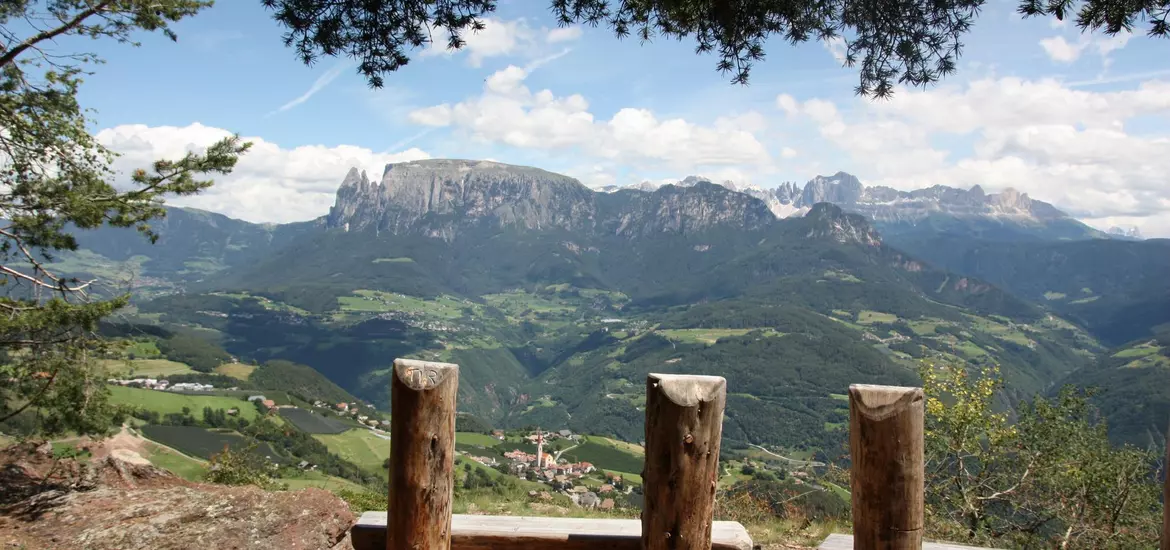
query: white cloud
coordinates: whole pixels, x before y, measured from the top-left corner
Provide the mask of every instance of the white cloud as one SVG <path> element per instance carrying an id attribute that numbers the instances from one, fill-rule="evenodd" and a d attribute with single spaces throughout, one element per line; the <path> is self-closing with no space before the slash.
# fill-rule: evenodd
<path id="1" fill-rule="evenodd" d="M 531 44 L 535 38 L 535 34 L 523 19 L 504 21 L 493 18 L 483 18 L 484 28 L 478 31 L 468 29 L 461 32 L 461 37 L 465 42 L 460 50 L 448 50 L 449 31 L 437 25 L 432 32 L 430 47 L 422 53 L 422 57 L 443 55 L 450 56 L 460 52 L 467 52 L 467 63 L 473 67 L 481 67 L 483 59 L 514 54 L 523 46 Z"/>
<path id="2" fill-rule="evenodd" d="M 1040 40 L 1039 44 L 1052 61 L 1067 64 L 1077 61 L 1084 52 L 1091 50 L 1100 56 L 1104 67 L 1108 68 L 1111 64 L 1110 54 L 1125 47 L 1133 35 L 1127 32 L 1112 36 L 1081 34 L 1076 43 L 1069 42 L 1064 36 L 1054 36 Z"/>
<path id="3" fill-rule="evenodd" d="M 547 43 L 557 43 L 577 40 L 582 36 L 583 32 L 581 26 L 571 26 L 567 27 L 554 28 L 548 31 L 545 38 Z"/>
<path id="4" fill-rule="evenodd" d="M 796 150 L 789 147 L 783 147 L 781 150 L 781 158 L 788 159 L 794 158 L 799 154 Z"/>
<path id="5" fill-rule="evenodd" d="M 1088 43 L 1083 42 L 1075 44 L 1069 42 L 1062 36 L 1056 36 L 1040 40 L 1040 44 L 1050 58 L 1054 61 L 1064 63 L 1070 63 L 1077 60 Z"/>
<path id="6" fill-rule="evenodd" d="M 310 87 L 303 94 L 279 107 L 273 114 L 286 111 L 305 102 L 317 93 L 324 89 L 344 71 L 351 65 L 344 61 L 331 68 L 315 80 Z"/>
<path id="7" fill-rule="evenodd" d="M 215 211 L 233 217 L 255 222 L 286 222 L 307 220 L 327 213 L 342 178 L 351 167 L 367 170 L 372 180 L 378 180 L 386 163 L 430 158 L 428 154 L 416 148 L 398 152 L 377 152 L 361 147 L 343 145 L 335 147 L 305 146 L 288 149 L 259 138 L 243 138 L 253 144 L 230 175 L 217 177 L 213 187 L 196 196 L 173 199 L 169 203 Z M 121 154 L 114 163 L 122 185 L 128 184 L 128 175 L 133 169 L 147 167 L 155 160 L 180 157 L 191 151 L 198 151 L 232 133 L 226 130 L 195 123 L 185 127 L 132 125 L 124 125 L 102 130 L 96 136 L 99 142 Z"/>
<path id="8" fill-rule="evenodd" d="M 481 67 L 485 59 L 497 57 L 520 57 L 539 58 L 547 56 L 549 45 L 577 40 L 582 34 L 580 27 L 569 27 L 552 29 L 531 27 L 525 19 L 503 20 L 492 18 L 483 18 L 484 28 L 479 31 L 465 30 L 460 34 L 465 43 L 460 50 L 448 50 L 449 33 L 442 26 L 436 26 L 431 33 L 431 44 L 421 53 L 421 57 L 445 56 L 450 57 L 460 53 L 467 53 L 467 64 L 473 67 Z M 567 51 L 552 56 L 541 62 L 546 62 L 564 55 Z"/>
<path id="9" fill-rule="evenodd" d="M 828 143 L 850 156 L 865 182 L 910 190 L 938 184 L 963 187 L 979 184 L 990 191 L 1013 187 L 1088 220 L 1126 220 L 1125 225 L 1138 225 L 1146 235 L 1170 235 L 1170 187 L 1165 186 L 1165 174 L 1170 172 L 1170 132 L 1157 135 L 1128 133 L 1126 122 L 1170 114 L 1170 81 L 1148 81 L 1131 90 L 1104 92 L 1077 91 L 1052 79 L 988 78 L 962 86 L 950 85 L 928 90 L 902 90 L 889 101 L 851 100 L 850 109 L 842 111 L 834 102 L 813 98 L 802 102 L 784 94 L 777 98 L 777 108 L 794 119 L 810 121 Z M 971 154 L 938 146 L 940 139 L 970 143 Z"/>
<path id="10" fill-rule="evenodd" d="M 709 126 L 696 124 L 680 118 L 662 120 L 649 110 L 629 107 L 618 110 L 609 120 L 597 120 L 590 111 L 588 101 L 581 95 L 556 96 L 551 90 L 531 91 L 524 84 L 530 71 L 514 66 L 510 66 L 487 77 L 481 94 L 454 105 L 443 104 L 413 111 L 409 119 L 416 123 L 435 126 L 449 126 L 473 140 L 529 149 L 582 151 L 593 158 L 641 166 L 663 164 L 680 169 L 702 166 L 738 165 L 763 166 L 770 162 L 769 153 L 755 135 L 765 127 L 765 119 L 761 114 L 749 112 L 719 119 Z"/>

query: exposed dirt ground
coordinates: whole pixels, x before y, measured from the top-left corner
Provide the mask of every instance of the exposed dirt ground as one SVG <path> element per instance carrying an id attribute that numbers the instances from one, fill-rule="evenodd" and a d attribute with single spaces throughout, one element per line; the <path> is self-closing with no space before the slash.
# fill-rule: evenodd
<path id="1" fill-rule="evenodd" d="M 95 456 L 89 463 L 70 459 L 54 460 L 51 446 L 19 445 L 0 451 L 0 547 L 34 549 L 131 549 L 246 548 L 292 550 L 327 549 L 351 549 L 347 534 L 355 519 L 346 503 L 327 491 L 316 489 L 287 492 L 269 492 L 253 487 L 231 487 L 188 482 L 150 465 L 138 453 L 142 441 L 129 434 L 121 434 L 108 442 L 90 447 Z"/>

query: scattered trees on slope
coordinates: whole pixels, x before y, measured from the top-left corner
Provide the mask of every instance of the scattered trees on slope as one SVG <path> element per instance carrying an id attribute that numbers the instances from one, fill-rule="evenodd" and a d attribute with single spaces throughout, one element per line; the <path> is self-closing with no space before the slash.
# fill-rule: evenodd
<path id="1" fill-rule="evenodd" d="M 1067 387 L 1054 399 L 1039 397 L 1019 405 L 1015 424 L 1009 423 L 1008 413 L 993 410 L 993 397 L 1002 383 L 995 368 L 986 369 L 975 379 L 961 366 L 926 367 L 921 370 L 926 393 L 927 525 L 933 536 L 946 540 L 965 540 L 980 544 L 1099 549 L 1153 547 L 1159 538 L 1161 512 L 1157 454 L 1132 447 L 1110 447 L 1105 428 L 1086 401 L 1086 394 Z"/>

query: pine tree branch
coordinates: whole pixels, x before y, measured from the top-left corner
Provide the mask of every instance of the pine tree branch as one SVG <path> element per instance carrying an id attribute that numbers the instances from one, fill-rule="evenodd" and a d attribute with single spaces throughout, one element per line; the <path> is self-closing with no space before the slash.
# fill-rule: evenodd
<path id="1" fill-rule="evenodd" d="M 0 56 L 0 67 L 6 66 L 13 62 L 19 55 L 41 42 L 55 38 L 78 27 L 86 19 L 97 14 L 115 1 L 113 0 L 103 0 L 103 1 L 80 12 L 71 19 L 52 29 L 47 29 L 31 37 Z"/>
<path id="2" fill-rule="evenodd" d="M 59 372 L 59 369 L 54 369 L 50 377 L 37 393 L 37 394 L 28 400 L 24 405 L 7 415 L 0 418 L 0 424 L 8 420 L 23 412 L 40 400 L 55 380 Z"/>

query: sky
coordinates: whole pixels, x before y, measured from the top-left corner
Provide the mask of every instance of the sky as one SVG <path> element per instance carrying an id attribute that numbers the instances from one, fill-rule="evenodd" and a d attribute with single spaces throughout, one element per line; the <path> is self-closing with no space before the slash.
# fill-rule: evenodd
<path id="1" fill-rule="evenodd" d="M 617 39 L 606 27 L 558 27 L 543 0 L 502 0 L 482 32 L 467 35 L 465 49 L 447 52 L 441 30 L 436 45 L 414 51 L 410 64 L 387 77 L 383 89 L 371 89 L 350 59 L 327 58 L 307 67 L 281 41 L 282 30 L 257 0 L 231 0 L 175 25 L 178 42 L 144 33 L 140 46 L 87 41 L 83 45 L 106 59 L 81 89 L 82 104 L 92 109 L 98 140 L 121 154 L 115 165 L 124 175 L 158 158 L 176 157 L 236 132 L 254 144 L 233 172 L 201 195 L 173 201 L 250 221 L 283 223 L 325 215 L 348 168 L 359 167 L 377 181 L 388 163 L 430 158 L 470 158 L 533 166 L 575 177 L 589 186 L 677 180 L 692 174 L 766 187 L 846 170 L 866 184 L 909 190 L 940 184 L 965 188 L 978 184 L 991 193 L 1011 187 L 1052 204 L 1097 228 L 1136 227 L 1146 236 L 1170 237 L 1170 41 L 1137 34 L 1112 37 L 1082 34 L 1073 24 L 1019 17 L 1012 2 L 989 0 L 970 33 L 957 72 L 930 88 L 900 89 L 888 100 L 855 97 L 856 70 L 842 67 L 840 42 L 770 43 L 746 87 L 715 70 L 717 57 L 695 54 L 692 41 Z"/>

